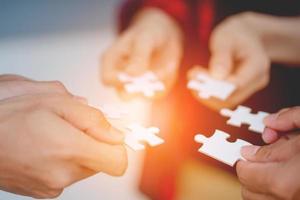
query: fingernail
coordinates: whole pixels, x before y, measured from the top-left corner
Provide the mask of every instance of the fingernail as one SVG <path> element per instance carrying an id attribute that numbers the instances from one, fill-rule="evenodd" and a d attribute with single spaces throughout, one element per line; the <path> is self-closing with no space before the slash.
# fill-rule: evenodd
<path id="1" fill-rule="evenodd" d="M 264 142 L 270 144 L 268 143 L 272 143 L 277 140 L 278 136 L 277 132 L 271 129 L 267 128 L 266 127 L 262 135 L 262 138 Z"/>
<path id="2" fill-rule="evenodd" d="M 242 156 L 246 158 L 253 157 L 259 149 L 260 147 L 261 146 L 249 145 L 247 146 L 245 146 L 241 148 L 241 152 Z"/>
<path id="3" fill-rule="evenodd" d="M 79 96 L 74 96 L 74 99 L 84 104 L 88 104 L 88 100 L 86 98 Z"/>
<path id="4" fill-rule="evenodd" d="M 265 125 L 273 124 L 276 120 L 278 116 L 278 115 L 276 112 L 275 114 L 271 114 L 266 117 L 265 117 L 263 121 Z"/>

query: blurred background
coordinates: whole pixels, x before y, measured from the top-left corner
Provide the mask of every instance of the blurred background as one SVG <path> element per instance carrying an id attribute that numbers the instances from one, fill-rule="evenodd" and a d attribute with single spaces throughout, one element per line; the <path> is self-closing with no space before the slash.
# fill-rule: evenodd
<path id="1" fill-rule="evenodd" d="M 131 118 L 146 121 L 149 107 L 146 103 L 137 100 L 126 104 L 120 101 L 113 89 L 102 87 L 99 77 L 99 61 L 101 53 L 112 41 L 115 35 L 116 17 L 119 4 L 119 0 L 71 0 L 73 1 L 63 0 L 44 1 L 36 0 L 16 0 L 12 1 L 6 0 L 0 0 L 0 74 L 7 73 L 11 73 L 23 75 L 38 80 L 58 80 L 64 83 L 71 92 L 88 98 L 90 104 L 97 107 L 106 104 L 116 104 L 131 109 L 143 110 L 145 112 L 133 112 Z M 124 177 L 119 178 L 115 178 L 100 174 L 85 180 L 70 187 L 57 199 L 62 200 L 77 200 L 86 199 L 90 200 L 109 199 L 120 199 L 141 200 L 146 199 L 138 190 L 138 184 L 141 171 L 143 152 L 134 152 L 128 149 L 129 157 L 129 167 Z M 0 200 L 15 200 L 32 199 L 7 193 L 0 191 Z"/>

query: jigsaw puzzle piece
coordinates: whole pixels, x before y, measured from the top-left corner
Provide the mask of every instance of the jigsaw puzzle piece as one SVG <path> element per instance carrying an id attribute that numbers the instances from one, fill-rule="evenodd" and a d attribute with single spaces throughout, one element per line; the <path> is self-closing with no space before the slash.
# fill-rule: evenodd
<path id="1" fill-rule="evenodd" d="M 144 96 L 149 97 L 153 97 L 157 91 L 163 91 L 165 88 L 164 84 L 163 84 L 153 72 L 148 71 L 144 74 L 136 77 L 131 76 L 125 73 L 123 73 L 119 74 L 119 80 L 124 83 L 124 87 L 127 92 L 130 93 L 142 93 Z"/>
<path id="2" fill-rule="evenodd" d="M 219 130 L 216 130 L 213 136 L 212 136 L 208 138 L 203 135 L 199 134 L 197 134 L 194 138 L 196 142 L 203 144 L 198 150 L 200 152 L 204 154 L 222 162 L 231 166 L 235 166 L 233 165 L 239 160 L 244 158 L 240 155 L 240 151 L 242 147 L 248 145 L 252 145 L 244 140 L 238 139 L 233 143 L 227 141 L 227 139 L 231 136 L 227 133 Z"/>
<path id="3" fill-rule="evenodd" d="M 236 110 L 233 111 L 228 109 L 221 109 L 220 114 L 223 116 L 231 118 L 226 122 L 226 123 L 233 126 L 240 127 L 244 124 L 249 125 L 249 130 L 258 133 L 262 133 L 264 130 L 265 126 L 263 122 L 263 119 L 270 114 L 260 111 L 256 114 L 251 113 L 251 109 L 247 107 L 243 106 L 238 106 Z"/>
<path id="4" fill-rule="evenodd" d="M 143 150 L 145 147 L 143 143 L 146 143 L 151 146 L 156 146 L 161 144 L 164 143 L 164 140 L 158 136 L 156 135 L 160 132 L 159 128 L 155 127 L 152 127 L 146 128 L 138 124 L 132 124 L 128 126 L 128 128 L 130 131 L 131 132 L 127 134 L 125 138 L 125 144 L 129 146 L 131 148 L 136 151 L 139 150 Z"/>
<path id="5" fill-rule="evenodd" d="M 219 80 L 211 78 L 208 74 L 202 73 L 199 72 L 196 77 L 196 79 L 192 80 L 189 81 L 187 87 L 190 89 L 197 91 L 200 98 L 207 99 L 211 97 L 214 97 L 222 100 L 226 100 L 234 91 L 236 88 L 236 86 L 226 81 Z"/>

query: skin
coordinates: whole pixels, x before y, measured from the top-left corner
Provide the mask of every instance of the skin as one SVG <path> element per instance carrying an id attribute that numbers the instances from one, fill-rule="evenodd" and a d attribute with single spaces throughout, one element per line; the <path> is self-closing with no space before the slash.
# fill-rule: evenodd
<path id="1" fill-rule="evenodd" d="M 187 77 L 190 79 L 194 78 L 199 71 L 205 72 L 218 79 L 225 80 L 234 84 L 237 86 L 237 90 L 225 101 L 214 99 L 205 100 L 199 99 L 201 102 L 215 110 L 218 110 L 225 107 L 233 108 L 261 89 L 268 85 L 269 81 L 271 62 L 277 62 L 289 64 L 293 64 L 300 63 L 300 59 L 296 52 L 300 50 L 300 41 L 299 37 L 300 31 L 300 17 L 288 18 L 278 17 L 248 12 L 231 16 L 224 20 L 214 29 L 210 38 L 210 47 L 211 57 L 209 63 L 209 69 L 207 70 L 202 67 L 196 67 L 190 70 Z"/>
<path id="2" fill-rule="evenodd" d="M 300 42 L 299 38 L 300 32 L 300 17 L 289 18 L 272 16 L 249 12 L 232 15 L 220 23 L 213 31 L 210 38 L 210 46 L 211 56 L 208 70 L 199 66 L 192 69 L 188 72 L 188 79 L 194 78 L 198 71 L 203 71 L 218 79 L 226 80 L 235 84 L 238 88 L 231 97 L 225 101 L 214 99 L 205 100 L 199 99 L 199 101 L 215 110 L 226 107 L 231 108 L 239 104 L 252 95 L 263 88 L 269 83 L 270 67 L 271 62 L 278 62 L 290 64 L 300 63 L 300 59 L 297 53 L 300 48 Z M 142 74 L 149 70 L 153 70 L 166 85 L 167 89 L 165 93 L 171 88 L 176 80 L 183 49 L 181 31 L 179 25 L 170 17 L 161 10 L 152 8 L 147 8 L 136 14 L 132 23 L 116 40 L 104 53 L 102 59 L 101 73 L 103 82 L 118 89 L 122 88 L 122 85 L 118 79 L 118 74 L 124 72 L 134 75 Z"/>
<path id="3" fill-rule="evenodd" d="M 211 56 L 208 70 L 200 66 L 191 69 L 186 76 L 191 80 L 199 71 L 207 73 L 215 78 L 231 82 L 237 86 L 237 90 L 225 101 L 214 99 L 205 100 L 199 99 L 200 102 L 215 110 L 226 107 L 232 108 L 241 103 L 255 93 L 269 84 L 271 62 L 285 63 L 291 66 L 300 62 L 299 52 L 300 46 L 300 17 L 279 17 L 249 12 L 229 16 L 215 28 L 210 38 L 210 46 Z M 120 84 L 116 77 L 121 72 L 127 72 L 133 74 L 141 74 L 150 69 L 154 71 L 170 88 L 175 80 L 181 57 L 182 45 L 179 27 L 172 19 L 162 12 L 156 9 L 145 9 L 137 14 L 131 25 L 119 37 L 115 42 L 105 53 L 103 57 L 102 68 L 103 82 L 120 89 Z M 293 114 L 294 118 L 287 120 L 290 125 L 281 127 L 281 122 L 270 122 L 270 117 L 265 120 L 267 128 L 263 134 L 263 139 L 268 143 L 274 143 L 257 151 L 258 159 L 261 152 L 265 152 L 267 159 L 271 153 L 275 160 L 263 160 L 251 158 L 244 153 L 244 158 L 249 158 L 249 162 L 242 161 L 238 163 L 237 171 L 243 186 L 243 199 L 297 199 L 299 184 L 298 170 L 300 161 L 298 151 L 290 151 L 299 147 L 298 142 L 291 142 L 297 139 L 281 140 L 277 141 L 280 135 L 284 131 L 286 136 L 293 128 L 298 117 Z M 152 57 L 150 52 L 161 52 L 158 61 L 156 56 Z M 281 143 L 287 148 L 279 148 Z M 167 63 L 174 63 L 171 68 Z M 155 71 L 159 68 L 152 66 L 159 66 L 160 72 Z M 165 56 L 164 52 L 168 52 L 169 56 Z M 175 45 L 169 49 L 171 44 Z M 162 63 L 157 65 L 151 63 Z"/>
<path id="4" fill-rule="evenodd" d="M 300 111 L 299 107 L 294 107 L 292 108 L 284 109 L 265 118 L 265 123 L 268 128 L 263 134 L 263 138 L 273 139 L 268 141 L 270 144 L 262 147 L 256 146 L 248 146 L 243 148 L 241 152 L 243 156 L 247 161 L 239 161 L 237 165 L 237 173 L 242 186 L 242 195 L 244 199 L 255 200 L 266 199 L 275 200 L 280 199 L 287 200 L 300 199 L 300 184 L 299 180 L 300 176 L 298 172 L 300 165 L 300 137 L 299 133 L 300 123 Z M 283 136 L 279 138 L 279 132 Z"/>
<path id="5" fill-rule="evenodd" d="M 153 71 L 166 86 L 166 92 L 171 88 L 176 80 L 180 61 L 182 54 L 182 43 L 181 30 L 174 20 L 159 9 L 152 8 L 143 10 L 136 15 L 132 23 L 127 30 L 120 34 L 116 41 L 107 49 L 103 55 L 102 60 L 101 72 L 103 82 L 120 90 L 121 84 L 117 76 L 122 72 L 124 72 L 134 76 L 142 74 L 149 70 Z"/>
<path id="6" fill-rule="evenodd" d="M 300 106 L 295 106 L 297 107 L 287 108 L 283 109 L 276 113 L 270 115 L 264 119 L 264 122 L 266 126 L 266 128 L 263 133 L 262 137 L 265 142 L 268 143 L 272 143 L 276 141 L 281 137 L 279 136 L 285 135 L 287 131 L 288 132 L 292 130 L 296 130 L 300 128 Z"/>
<path id="7" fill-rule="evenodd" d="M 1 96 L 0 107 L 0 189 L 14 193 L 39 198 L 54 198 L 61 194 L 64 188 L 76 182 L 99 172 L 106 173 L 115 176 L 119 176 L 123 174 L 127 166 L 127 158 L 126 151 L 123 145 L 123 135 L 108 123 L 100 111 L 88 106 L 82 99 L 71 95 L 59 82 L 37 82 L 23 77 L 12 75 L 0 76 L 0 92 Z M 3 91 L 8 85 L 11 92 Z"/>

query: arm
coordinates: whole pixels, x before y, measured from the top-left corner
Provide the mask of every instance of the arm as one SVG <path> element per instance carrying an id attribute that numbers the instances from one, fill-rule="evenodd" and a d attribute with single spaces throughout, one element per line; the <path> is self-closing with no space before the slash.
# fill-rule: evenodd
<path id="1" fill-rule="evenodd" d="M 248 20 L 257 31 L 260 32 L 262 41 L 266 51 L 272 62 L 276 62 L 292 64 L 299 64 L 300 62 L 299 51 L 300 53 L 300 17 L 282 17 L 272 16 L 260 14 L 254 14 L 250 16 Z"/>

